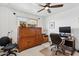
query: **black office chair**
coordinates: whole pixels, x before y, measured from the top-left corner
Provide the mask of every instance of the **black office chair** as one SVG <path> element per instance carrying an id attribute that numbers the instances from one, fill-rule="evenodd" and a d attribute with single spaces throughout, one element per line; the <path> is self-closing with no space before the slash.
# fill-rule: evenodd
<path id="1" fill-rule="evenodd" d="M 18 51 L 14 50 L 13 49 L 17 47 L 17 45 L 12 43 L 12 39 L 9 39 L 11 38 L 4 36 L 6 37 L 1 37 L 0 40 L 0 46 L 2 46 L 4 47 L 0 50 L 3 50 L 3 52 L 8 52 L 5 54 L 0 55 L 3 56 L 5 55 L 8 56 L 11 54 L 15 55 L 16 57 L 16 53 L 14 53 Z"/>
<path id="2" fill-rule="evenodd" d="M 52 42 L 51 46 L 54 45 L 56 45 L 57 51 L 56 49 L 55 55 L 57 55 L 57 53 L 59 50 L 60 47 L 62 51 L 65 56 L 65 51 L 63 47 L 64 43 L 64 41 L 60 38 L 59 34 L 53 33 L 50 34 L 51 42 Z M 51 50 L 52 52 L 52 49 Z"/>

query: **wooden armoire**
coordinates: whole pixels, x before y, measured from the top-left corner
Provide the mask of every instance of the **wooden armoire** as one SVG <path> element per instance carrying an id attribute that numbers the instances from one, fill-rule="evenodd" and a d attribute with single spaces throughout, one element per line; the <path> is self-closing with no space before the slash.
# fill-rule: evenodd
<path id="1" fill-rule="evenodd" d="M 20 52 L 28 48 L 35 47 L 33 46 L 39 45 L 43 43 L 44 43 L 43 37 L 42 34 L 42 29 L 39 27 L 19 27 L 18 41 L 18 48 L 19 52 Z"/>

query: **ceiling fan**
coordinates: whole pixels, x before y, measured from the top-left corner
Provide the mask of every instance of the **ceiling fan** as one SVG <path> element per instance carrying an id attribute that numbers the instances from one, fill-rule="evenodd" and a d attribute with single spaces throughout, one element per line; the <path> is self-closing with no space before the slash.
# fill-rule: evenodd
<path id="1" fill-rule="evenodd" d="M 42 12 L 40 11 L 47 10 L 49 14 L 50 13 L 51 13 L 50 7 L 51 8 L 56 8 L 63 7 L 63 4 L 56 4 L 52 5 L 52 3 L 47 3 L 44 5 L 39 4 L 39 6 L 44 7 L 40 10 L 36 12 Z"/>

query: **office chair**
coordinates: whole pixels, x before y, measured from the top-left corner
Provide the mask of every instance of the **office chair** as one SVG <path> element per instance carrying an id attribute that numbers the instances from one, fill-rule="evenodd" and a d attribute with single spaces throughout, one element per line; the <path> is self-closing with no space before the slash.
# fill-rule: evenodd
<path id="1" fill-rule="evenodd" d="M 3 52 L 8 52 L 5 54 L 0 55 L 3 56 L 5 55 L 8 56 L 11 54 L 15 55 L 16 57 L 16 53 L 14 53 L 18 51 L 12 49 L 16 48 L 17 45 L 12 43 L 12 39 L 8 38 L 10 37 L 4 36 L 6 37 L 1 37 L 0 40 L 0 46 L 2 46 L 4 47 L 0 50 L 3 50 Z"/>
<path id="2" fill-rule="evenodd" d="M 53 33 L 50 34 L 51 42 L 52 42 L 51 46 L 54 45 L 55 45 L 57 49 L 55 53 L 56 56 L 57 54 L 57 53 L 59 50 L 60 47 L 62 51 L 65 56 L 65 51 L 63 45 L 64 45 L 64 41 L 60 38 L 59 34 Z M 52 52 L 52 47 L 51 50 Z"/>

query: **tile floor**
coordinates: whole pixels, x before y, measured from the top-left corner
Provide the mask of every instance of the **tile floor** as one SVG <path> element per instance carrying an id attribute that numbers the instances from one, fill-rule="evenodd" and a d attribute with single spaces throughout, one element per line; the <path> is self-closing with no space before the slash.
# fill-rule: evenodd
<path id="1" fill-rule="evenodd" d="M 38 46 L 25 50 L 20 53 L 18 53 L 18 56 L 46 56 L 39 51 L 45 48 L 50 46 L 49 45 L 49 43 L 45 43 L 43 44 Z M 73 56 L 79 56 L 79 53 L 77 52 L 75 52 Z M 50 49 L 51 48 L 49 48 L 49 49 Z"/>
<path id="2" fill-rule="evenodd" d="M 39 51 L 49 46 L 49 43 L 44 43 L 44 44 L 31 48 L 28 49 L 23 51 L 20 53 L 17 54 L 20 56 L 45 56 Z"/>
<path id="3" fill-rule="evenodd" d="M 40 52 L 41 50 L 47 47 L 49 47 L 50 43 L 49 45 L 49 43 L 45 43 L 40 45 L 39 45 L 25 50 L 19 53 L 16 54 L 19 56 L 46 56 Z M 77 52 L 75 52 L 73 56 L 79 56 L 79 53 Z M 2 54 L 0 51 L 0 56 Z M 49 48 L 49 49 L 50 49 L 51 48 Z"/>

